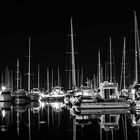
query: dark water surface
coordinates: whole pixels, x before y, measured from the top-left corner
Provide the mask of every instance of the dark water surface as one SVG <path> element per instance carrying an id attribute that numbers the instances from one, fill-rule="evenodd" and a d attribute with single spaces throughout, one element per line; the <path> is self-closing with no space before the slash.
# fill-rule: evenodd
<path id="1" fill-rule="evenodd" d="M 43 140 L 58 140 L 56 139 L 63 140 L 86 140 L 90 139 L 95 140 L 139 140 L 140 138 L 139 126 L 135 123 L 135 119 L 139 124 L 139 117 L 129 113 L 129 111 L 121 111 L 123 112 L 118 111 L 102 113 L 98 111 L 88 115 L 84 115 L 84 114 L 76 116 L 71 115 L 69 110 L 66 105 L 62 102 L 53 102 L 49 103 L 45 102 L 44 103 L 36 102 L 32 102 L 26 105 L 12 105 L 12 103 L 4 102 L 0 102 L 0 139 L 11 139 L 15 140 L 19 139 L 30 140 L 38 139 Z"/>

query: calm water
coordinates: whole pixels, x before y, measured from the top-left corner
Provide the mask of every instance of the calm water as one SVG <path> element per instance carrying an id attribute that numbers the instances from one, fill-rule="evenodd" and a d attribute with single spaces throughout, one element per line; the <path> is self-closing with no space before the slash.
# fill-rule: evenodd
<path id="1" fill-rule="evenodd" d="M 66 105 L 61 102 L 45 103 L 32 102 L 26 105 L 13 105 L 10 103 L 6 103 L 0 102 L 0 137 L 4 139 L 10 138 L 13 139 L 17 139 L 32 140 L 36 139 L 47 140 L 45 139 L 51 140 L 55 140 L 59 139 L 64 140 L 79 140 L 83 139 L 106 140 L 140 140 L 139 126 L 132 126 L 132 119 L 135 119 L 135 116 L 124 111 L 120 115 L 120 111 L 105 113 L 101 114 L 96 112 L 89 115 L 84 115 L 84 114 L 77 116 L 72 116 L 69 111 Z M 139 118 L 137 115 L 137 121 Z"/>

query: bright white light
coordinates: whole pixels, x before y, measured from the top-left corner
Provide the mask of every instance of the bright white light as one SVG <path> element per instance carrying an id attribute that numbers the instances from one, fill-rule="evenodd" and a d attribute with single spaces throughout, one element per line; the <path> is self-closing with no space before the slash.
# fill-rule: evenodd
<path id="1" fill-rule="evenodd" d="M 64 104 L 60 102 L 53 102 L 52 104 L 51 102 L 51 107 L 56 110 L 58 111 L 62 111 L 61 110 L 64 106 Z"/>
<path id="2" fill-rule="evenodd" d="M 135 93 L 135 89 L 132 89 L 131 93 L 132 91 L 133 95 Z"/>
<path id="3" fill-rule="evenodd" d="M 60 103 L 56 102 L 52 103 L 51 102 L 51 106 L 55 109 L 57 110 L 61 108 Z"/>
<path id="4" fill-rule="evenodd" d="M 2 91 L 5 91 L 7 89 L 5 88 L 7 87 L 3 86 L 1 87 Z"/>
<path id="5" fill-rule="evenodd" d="M 2 110 L 2 115 L 4 118 L 6 113 L 5 110 Z"/>
<path id="6" fill-rule="evenodd" d="M 40 100 L 39 104 L 40 102 L 40 107 L 43 108 L 45 107 L 45 102 L 41 102 Z"/>

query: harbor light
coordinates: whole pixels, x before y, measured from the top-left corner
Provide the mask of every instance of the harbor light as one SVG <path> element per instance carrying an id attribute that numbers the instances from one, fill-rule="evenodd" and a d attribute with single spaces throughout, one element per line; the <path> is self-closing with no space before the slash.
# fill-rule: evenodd
<path id="1" fill-rule="evenodd" d="M 6 89 L 5 85 L 4 87 L 3 85 L 1 88 L 2 91 L 5 91 Z"/>
<path id="2" fill-rule="evenodd" d="M 132 94 L 135 94 L 135 89 L 132 89 L 131 93 L 132 91 Z"/>
<path id="3" fill-rule="evenodd" d="M 135 100 L 135 91 L 136 93 L 135 89 L 133 89 L 131 90 L 132 94 L 132 100 Z"/>
<path id="4" fill-rule="evenodd" d="M 2 117 L 5 117 L 6 113 L 5 110 L 2 110 Z"/>

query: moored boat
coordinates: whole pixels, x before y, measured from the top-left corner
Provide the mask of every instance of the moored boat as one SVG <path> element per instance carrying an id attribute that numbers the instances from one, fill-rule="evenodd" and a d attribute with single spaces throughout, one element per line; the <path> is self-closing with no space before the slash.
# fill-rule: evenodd
<path id="1" fill-rule="evenodd" d="M 89 100 L 85 101 L 81 100 L 79 103 L 79 108 L 80 110 L 87 109 L 108 109 L 125 108 L 129 108 L 130 104 L 131 103 L 123 98 L 119 98 L 118 86 L 117 83 L 110 83 L 106 81 L 102 83 L 101 82 L 99 90 L 95 97 L 91 100 L 87 101 Z"/>
<path id="2" fill-rule="evenodd" d="M 30 101 L 39 101 L 41 97 L 41 91 L 37 88 L 33 88 L 29 94 Z"/>
<path id="3" fill-rule="evenodd" d="M 14 104 L 24 104 L 28 103 L 29 99 L 28 93 L 25 91 L 27 90 L 21 89 L 18 90 L 13 93 L 13 100 Z"/>
<path id="4" fill-rule="evenodd" d="M 56 86 L 52 88 L 51 92 L 50 92 L 47 94 L 42 96 L 42 97 L 41 101 L 52 100 L 50 101 L 55 100 L 64 100 L 65 94 L 65 93 L 62 89 L 62 87 Z"/>
<path id="5" fill-rule="evenodd" d="M 6 89 L 7 88 L 3 86 L 0 91 L 0 102 L 7 101 L 12 101 L 12 94 L 10 90 Z"/>

